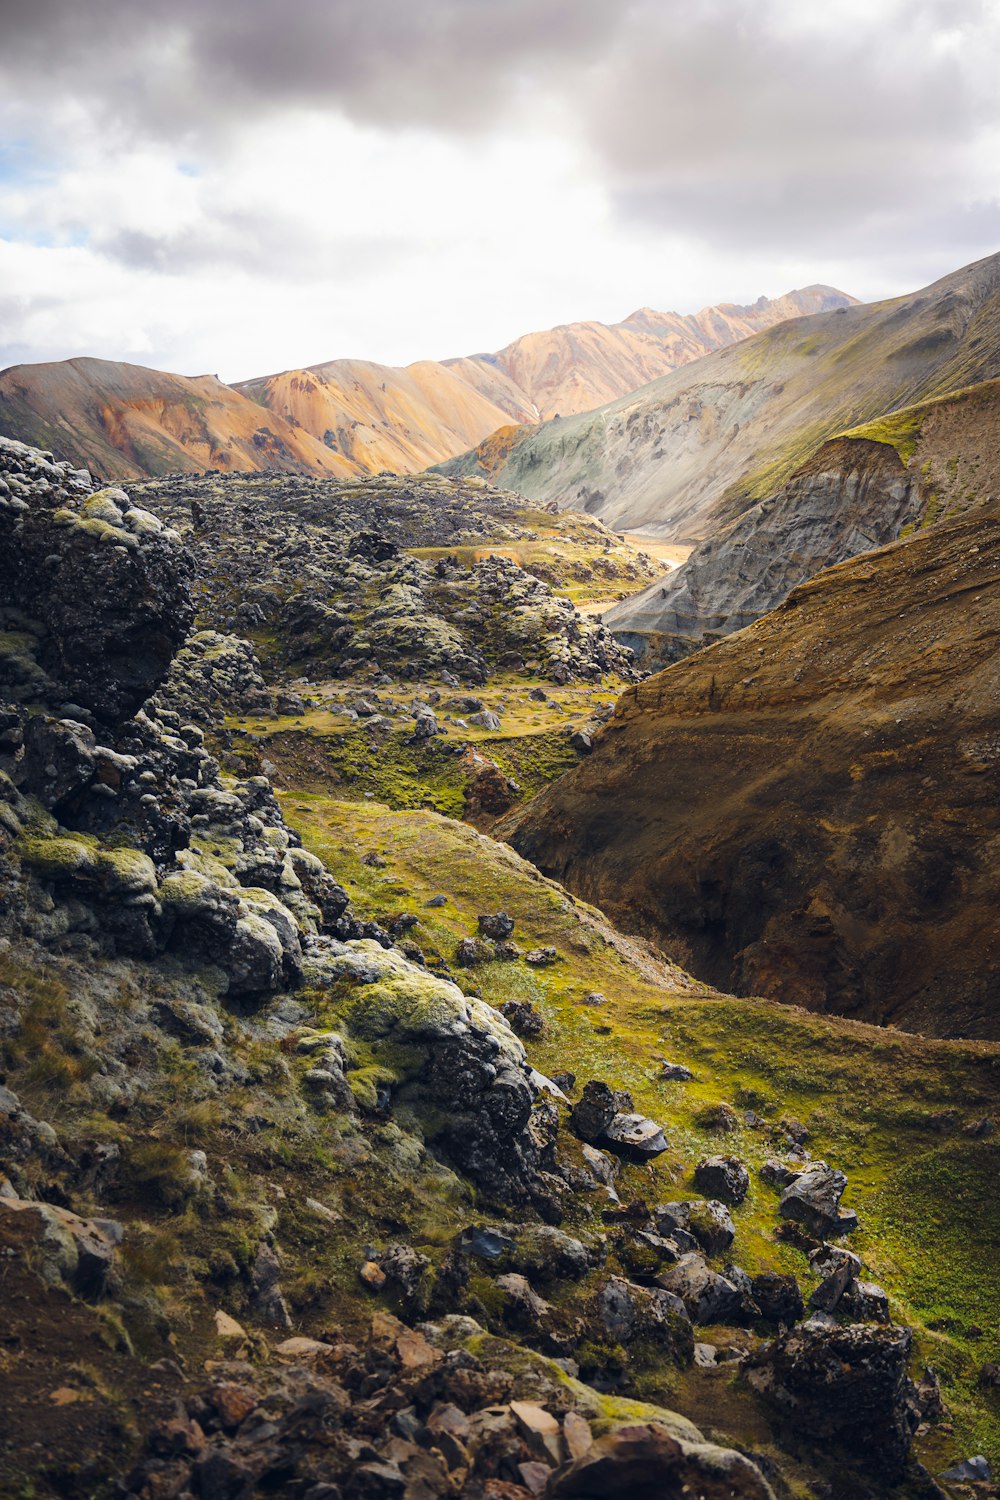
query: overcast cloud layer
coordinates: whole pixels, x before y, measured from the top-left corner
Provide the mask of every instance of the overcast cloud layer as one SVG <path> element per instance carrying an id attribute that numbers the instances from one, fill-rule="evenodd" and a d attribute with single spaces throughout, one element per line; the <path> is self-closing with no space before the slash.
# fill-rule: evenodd
<path id="1" fill-rule="evenodd" d="M 577 317 L 619 318 L 641 303 L 687 311 L 714 300 L 744 301 L 822 279 L 866 298 L 902 293 L 1000 247 L 1000 18 L 991 0 L 407 0 L 199 0 L 0 0 L 0 364 L 85 353 L 234 378 L 350 354 L 395 362 L 494 348 L 521 332 Z"/>

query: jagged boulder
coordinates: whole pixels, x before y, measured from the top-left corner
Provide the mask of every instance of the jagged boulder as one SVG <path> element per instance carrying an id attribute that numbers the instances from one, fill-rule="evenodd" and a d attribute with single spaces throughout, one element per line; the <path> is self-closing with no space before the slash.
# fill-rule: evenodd
<path id="1" fill-rule="evenodd" d="M 639 1286 L 620 1277 L 610 1277 L 598 1291 L 594 1306 L 595 1319 L 606 1337 L 627 1349 L 644 1342 L 668 1350 L 676 1363 L 685 1366 L 692 1362 L 694 1341 L 690 1318 L 682 1301 L 665 1288 Z"/>
<path id="2" fill-rule="evenodd" d="M 716 1200 L 684 1200 L 658 1205 L 654 1211 L 654 1216 L 661 1233 L 675 1237 L 680 1233 L 690 1237 L 690 1248 L 695 1248 L 695 1242 L 709 1256 L 719 1256 L 730 1247 L 735 1236 L 735 1227 L 727 1206 Z"/>
<path id="3" fill-rule="evenodd" d="M 93 494 L 87 478 L 36 450 L 0 439 L 0 464 L 7 478 L 7 495 L 0 497 L 0 593 L 5 628 L 20 631 L 20 649 L 0 655 L 0 684 L 17 702 L 52 701 L 80 705 L 102 724 L 119 724 L 139 708 L 163 680 L 175 652 L 188 633 L 195 617 L 189 589 L 194 567 L 175 533 L 146 511 L 133 507 L 124 491 L 110 488 Z M 18 480 L 17 495 L 10 497 L 10 477 Z"/>
<path id="4" fill-rule="evenodd" d="M 508 1202 L 537 1201 L 552 1213 L 554 1181 L 543 1176 L 545 1145 L 532 1117 L 536 1092 L 523 1045 L 501 1015 L 483 1002 L 465 996 L 456 985 L 420 969 L 396 951 L 385 951 L 373 940 L 345 944 L 332 953 L 308 952 L 304 958 L 305 983 L 321 987 L 353 985 L 344 1009 L 346 1036 L 364 1044 L 373 1061 L 348 1075 L 358 1099 L 369 1107 L 391 1105 L 393 1112 L 422 1130 L 493 1199 Z"/>
<path id="5" fill-rule="evenodd" d="M 63 1283 L 88 1300 L 96 1300 L 104 1293 L 112 1270 L 116 1249 L 124 1234 L 122 1225 L 111 1219 L 87 1219 L 56 1205 L 24 1200 L 0 1193 L 0 1217 L 9 1221 L 1 1227 L 5 1238 L 15 1242 L 18 1252 L 28 1256 L 44 1280 L 51 1284 Z"/>
<path id="6" fill-rule="evenodd" d="M 750 1356 L 745 1366 L 747 1382 L 790 1420 L 799 1436 L 816 1445 L 843 1444 L 869 1469 L 889 1481 L 899 1476 L 905 1465 L 911 1441 L 910 1388 L 906 1369 L 913 1339 L 908 1329 L 897 1326 L 852 1325 L 827 1327 L 808 1322 L 775 1339 Z"/>
<path id="7" fill-rule="evenodd" d="M 601 1081 L 591 1080 L 584 1087 L 580 1101 L 574 1107 L 571 1118 L 572 1128 L 581 1140 L 592 1145 L 602 1145 L 627 1159 L 640 1160 L 651 1159 L 666 1150 L 667 1142 L 662 1127 L 652 1120 L 633 1111 L 633 1102 L 627 1091 L 613 1090 Z"/>
<path id="8" fill-rule="evenodd" d="M 682 1300 L 692 1322 L 700 1325 L 739 1322 L 744 1319 L 746 1309 L 743 1291 L 732 1279 L 711 1269 L 701 1254 L 691 1251 L 657 1277 L 658 1285 Z"/>
<path id="9" fill-rule="evenodd" d="M 740 1453 L 707 1444 L 689 1444 L 655 1423 L 640 1423 L 621 1427 L 597 1440 L 584 1454 L 554 1474 L 544 1494 L 554 1500 L 605 1500 L 663 1500 L 669 1496 L 698 1496 L 700 1500 L 772 1500 L 772 1491 L 754 1464 Z"/>
<path id="10" fill-rule="evenodd" d="M 749 1189 L 749 1173 L 745 1164 L 735 1156 L 716 1155 L 701 1159 L 696 1166 L 694 1173 L 695 1184 L 706 1196 L 734 1206 L 743 1202 Z"/>
<path id="11" fill-rule="evenodd" d="M 775 1323 L 793 1324 L 802 1318 L 805 1310 L 802 1294 L 794 1275 L 774 1272 L 762 1272 L 751 1279 L 751 1295 L 763 1319 Z"/>
<path id="12" fill-rule="evenodd" d="M 819 1165 L 798 1173 L 784 1190 L 779 1203 L 779 1212 L 782 1217 L 796 1220 L 821 1239 L 846 1234 L 857 1228 L 857 1216 L 854 1211 L 840 1209 L 840 1201 L 847 1184 L 847 1176 L 842 1172 Z"/>

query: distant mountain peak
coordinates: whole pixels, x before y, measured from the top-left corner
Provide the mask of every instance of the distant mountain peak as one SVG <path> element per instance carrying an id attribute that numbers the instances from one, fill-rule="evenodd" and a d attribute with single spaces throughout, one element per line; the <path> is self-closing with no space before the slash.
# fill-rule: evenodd
<path id="1" fill-rule="evenodd" d="M 16 366 L 0 374 L 0 431 L 117 478 L 216 468 L 231 472 L 274 469 L 329 474 L 418 471 L 463 452 L 510 423 L 534 425 L 554 415 L 573 416 L 627 394 L 679 367 L 785 318 L 851 299 L 819 286 L 745 308 L 725 303 L 688 316 L 644 307 L 617 325 L 585 320 L 525 335 L 498 351 L 439 361 L 423 360 L 398 369 L 360 358 L 335 359 L 226 386 L 214 374 L 187 377 L 87 355 L 48 364 Z"/>

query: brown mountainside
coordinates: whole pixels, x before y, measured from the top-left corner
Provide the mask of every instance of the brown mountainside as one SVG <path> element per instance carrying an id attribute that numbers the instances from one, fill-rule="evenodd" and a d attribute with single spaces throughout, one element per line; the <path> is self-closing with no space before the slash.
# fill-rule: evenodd
<path id="1" fill-rule="evenodd" d="M 446 363 L 517 419 L 524 420 L 512 404 L 504 407 L 502 381 L 509 381 L 521 397 L 530 403 L 535 420 L 589 411 L 705 355 L 789 319 L 849 305 L 855 300 L 829 287 L 816 284 L 772 300 L 762 297 L 750 306 L 723 304 L 687 316 L 641 308 L 616 325 L 584 321 L 521 337 L 497 353 Z"/>
<path id="2" fill-rule="evenodd" d="M 931 1034 L 1000 1038 L 1000 931 L 994 894 L 1000 835 L 996 782 L 1000 753 L 1000 504 L 994 503 L 821 572 L 762 620 L 627 690 L 589 758 L 541 794 L 506 834 L 517 850 L 589 901 L 602 904 L 627 928 L 656 938 L 705 980 L 756 994 Z"/>
<path id="3" fill-rule="evenodd" d="M 686 317 L 644 309 L 618 325 L 581 323 L 526 336 L 498 353 L 440 362 L 423 360 L 402 369 L 348 358 L 226 386 L 212 376 L 184 377 L 129 364 L 87 358 L 10 368 L 0 373 L 0 433 L 45 448 L 105 475 L 132 477 L 218 468 L 229 472 L 275 470 L 339 475 L 418 471 L 470 449 L 504 425 L 534 423 L 554 410 L 576 413 L 632 390 L 678 365 L 800 312 L 847 304 L 852 300 L 830 288 L 816 286 L 742 308 L 727 304 Z"/>
<path id="4" fill-rule="evenodd" d="M 305 472 L 343 476 L 353 471 L 347 462 L 304 431 L 264 411 L 213 376 L 183 377 L 130 364 L 87 358 L 13 367 L 0 373 L 0 433 L 47 449 L 99 474 L 131 478 L 152 474 L 207 470 Z"/>
<path id="5" fill-rule="evenodd" d="M 372 473 L 385 469 L 400 473 L 420 472 L 444 455 L 460 451 L 509 420 L 508 412 L 465 382 L 459 374 L 432 360 L 397 369 L 361 360 L 342 360 L 244 383 L 236 388 L 244 395 L 312 437 L 351 464 L 353 472 Z M 516 415 L 520 422 L 534 419 L 524 402 Z"/>

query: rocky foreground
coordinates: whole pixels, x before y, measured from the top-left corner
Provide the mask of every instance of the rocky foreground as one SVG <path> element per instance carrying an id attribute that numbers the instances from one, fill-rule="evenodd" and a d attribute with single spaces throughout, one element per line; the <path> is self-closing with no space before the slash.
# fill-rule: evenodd
<path id="1" fill-rule="evenodd" d="M 910 1368 L 913 1338 L 845 1239 L 860 1233 L 842 1169 L 811 1154 L 802 1122 L 745 1113 L 769 1151 L 755 1172 L 724 1140 L 741 1122 L 725 1103 L 710 1113 L 718 1146 L 691 1155 L 617 1083 L 615 1051 L 605 1045 L 600 1078 L 538 1072 L 530 1053 L 546 1022 L 525 999 L 494 1008 L 479 997 L 478 971 L 532 974 L 562 962 L 555 946 L 523 950 L 514 918 L 487 907 L 447 962 L 427 962 L 415 912 L 374 923 L 286 823 L 267 777 L 227 778 L 206 746 L 204 728 L 155 697 L 193 622 L 194 562 L 173 527 L 117 489 L 93 491 L 88 475 L 4 442 L 0 491 L 0 1230 L 5 1321 L 0 1347 L 0 1481 L 10 1495 L 127 1496 L 148 1500 L 464 1495 L 490 1500 L 631 1494 L 757 1500 L 796 1495 L 941 1495 L 910 1447 L 945 1412 L 937 1377 Z M 728 1412 L 707 1435 L 665 1400 L 692 1371 L 720 1366 L 739 1372 Z M 775 1241 L 798 1256 L 798 1272 L 744 1265 L 743 1206 L 760 1196 Z M 663 1078 L 682 1084 L 691 1071 L 663 1059 Z"/>

